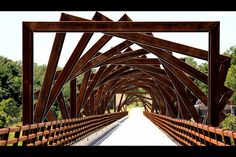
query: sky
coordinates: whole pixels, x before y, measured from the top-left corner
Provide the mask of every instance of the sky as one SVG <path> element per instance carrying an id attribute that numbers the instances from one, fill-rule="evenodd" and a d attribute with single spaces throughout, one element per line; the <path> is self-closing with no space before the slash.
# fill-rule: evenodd
<path id="1" fill-rule="evenodd" d="M 114 21 L 116 21 L 125 13 L 134 21 L 154 21 L 158 22 L 165 21 L 220 21 L 220 52 L 221 54 L 227 50 L 232 46 L 236 45 L 236 11 L 190 11 L 111 11 L 100 11 L 100 12 Z M 19 11 L 21 12 L 13 11 L 0 11 L 0 55 L 16 61 L 22 60 L 22 21 L 59 21 L 62 12 L 88 19 L 92 19 L 92 18 L 96 11 L 84 11 L 82 12 L 78 11 L 74 12 L 70 11 Z M 155 38 L 156 37 L 171 41 L 206 50 L 208 50 L 208 33 L 155 33 Z M 55 35 L 55 33 L 34 33 L 34 62 L 41 64 L 47 64 Z M 83 33 L 67 33 L 59 62 L 59 66 L 63 67 L 73 51 L 80 38 Z M 114 37 L 99 52 L 104 52 L 123 41 L 124 39 Z M 89 43 L 84 52 L 85 52 L 104 34 L 100 33 L 95 33 Z M 141 48 L 137 46 L 133 46 L 130 48 L 136 49 Z M 176 57 L 182 57 L 182 55 L 175 54 Z M 202 60 L 197 60 L 198 64 L 202 63 Z M 149 55 L 150 58 L 155 56 Z"/>

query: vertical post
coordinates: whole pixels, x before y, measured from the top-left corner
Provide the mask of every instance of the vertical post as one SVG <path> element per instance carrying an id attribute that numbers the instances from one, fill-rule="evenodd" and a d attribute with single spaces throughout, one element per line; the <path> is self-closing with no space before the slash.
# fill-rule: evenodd
<path id="1" fill-rule="evenodd" d="M 207 124 L 215 127 L 219 125 L 219 117 L 218 104 L 220 91 L 219 86 L 219 36 L 220 25 L 218 21 L 215 26 L 213 28 L 209 33 L 209 46 L 208 65 L 208 109 L 208 113 Z"/>
<path id="2" fill-rule="evenodd" d="M 113 107 L 115 113 L 116 111 L 116 94 L 114 94 L 113 97 Z"/>
<path id="3" fill-rule="evenodd" d="M 71 105 L 70 110 L 71 110 L 70 113 L 70 115 L 71 113 L 70 118 L 76 118 L 77 116 L 77 110 L 76 95 L 76 78 L 70 81 L 70 107 Z"/>
<path id="4" fill-rule="evenodd" d="M 34 97 L 33 90 L 33 32 L 30 30 L 25 22 L 24 21 L 22 26 L 23 28 L 23 125 L 27 124 L 31 124 L 34 123 L 33 114 L 33 95 Z"/>

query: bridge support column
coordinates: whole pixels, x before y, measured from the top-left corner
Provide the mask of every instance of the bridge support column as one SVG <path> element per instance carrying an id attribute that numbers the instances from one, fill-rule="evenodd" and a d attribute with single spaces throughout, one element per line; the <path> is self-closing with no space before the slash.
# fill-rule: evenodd
<path id="1" fill-rule="evenodd" d="M 28 26 L 23 23 L 23 125 L 27 124 L 31 124 L 34 123 L 33 108 L 33 32 L 30 30 L 29 30 Z"/>
<path id="2" fill-rule="evenodd" d="M 208 64 L 208 100 L 207 104 L 208 110 L 208 114 L 207 123 L 208 125 L 217 126 L 219 125 L 219 113 L 218 108 L 219 102 L 218 104 L 220 94 L 219 79 L 219 33 L 220 27 L 218 22 L 209 33 L 209 45 Z"/>

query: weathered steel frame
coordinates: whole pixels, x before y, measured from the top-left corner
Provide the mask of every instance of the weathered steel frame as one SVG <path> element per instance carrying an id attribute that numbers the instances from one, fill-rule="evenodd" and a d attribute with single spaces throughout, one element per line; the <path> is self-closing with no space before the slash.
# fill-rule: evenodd
<path id="1" fill-rule="evenodd" d="M 100 108 L 99 114 L 104 113 L 107 108 L 107 105 L 117 90 L 117 86 L 107 90 L 107 84 L 112 81 L 116 80 L 120 83 L 126 77 L 141 74 L 145 74 L 155 81 L 147 86 L 143 83 L 134 83 L 138 86 L 151 89 L 155 94 L 152 93 L 153 100 L 161 99 L 152 103 L 151 112 L 159 108 L 161 113 L 174 117 L 180 112 L 183 119 L 189 116 L 183 115 L 183 110 L 191 108 L 190 102 L 184 107 L 175 108 L 172 103 L 176 101 L 182 106 L 185 102 L 180 98 L 184 96 L 180 87 L 176 88 L 176 83 L 181 83 L 181 85 L 189 88 L 208 108 L 208 116 L 207 123 L 214 126 L 219 125 L 220 114 L 229 98 L 232 94 L 232 91 L 223 85 L 228 68 L 229 58 L 219 54 L 219 22 L 134 22 L 125 14 L 118 22 L 114 22 L 100 13 L 96 12 L 92 21 L 62 13 L 60 22 L 23 22 L 23 124 L 31 124 L 35 122 L 41 122 L 44 118 L 50 112 L 50 108 L 56 98 L 61 102 L 60 106 L 64 117 L 76 118 L 81 109 L 91 102 L 92 109 L 86 108 L 87 114 L 97 114 L 96 108 Z M 33 32 L 57 32 L 51 53 L 43 85 L 40 91 L 36 108 L 34 111 L 33 104 Z M 209 32 L 209 52 L 203 50 L 157 38 L 149 34 L 153 32 Z M 56 69 L 66 32 L 84 32 L 84 33 L 66 65 L 55 81 Z M 209 61 L 209 72 L 208 77 L 170 54 L 169 50 Z M 101 54 L 98 52 L 113 36 L 120 37 L 126 39 L 125 41 L 105 53 Z M 83 73 L 88 74 L 91 68 L 101 66 L 99 72 L 89 79 L 90 74 L 84 78 L 77 97 L 76 90 L 76 84 L 75 77 Z M 66 108 L 63 96 L 60 91 L 63 85 L 70 80 L 71 85 L 70 111 Z M 101 32 L 106 34 L 84 55 L 80 58 L 82 53 L 94 32 Z M 208 93 L 208 97 L 203 94 L 184 73 L 187 73 L 192 76 L 207 84 L 209 89 Z M 156 55 L 159 59 L 149 59 L 144 56 L 149 52 Z M 138 50 L 133 50 L 128 47 L 135 43 L 144 49 Z M 144 103 L 146 107 L 150 107 L 145 99 L 136 95 L 137 98 Z M 164 69 L 157 69 L 161 64 L 165 65 Z M 119 53 L 126 48 L 125 53 Z M 163 83 L 168 88 L 164 90 Z M 193 108 L 189 112 L 195 112 Z M 101 75 L 106 72 L 105 77 Z M 192 116 L 198 117 L 196 113 Z M 99 100 L 98 104 L 94 103 Z M 82 100 L 85 96 L 86 100 Z M 105 93 L 109 94 L 104 96 Z M 127 84 L 123 88 L 125 88 Z"/>

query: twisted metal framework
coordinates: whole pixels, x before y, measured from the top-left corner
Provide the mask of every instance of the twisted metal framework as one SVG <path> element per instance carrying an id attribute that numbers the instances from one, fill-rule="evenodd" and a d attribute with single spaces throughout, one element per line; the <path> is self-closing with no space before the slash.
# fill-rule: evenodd
<path id="1" fill-rule="evenodd" d="M 219 123 L 224 117 L 223 109 L 234 91 L 224 86 L 226 76 L 230 63 L 230 58 L 219 54 L 219 40 L 220 22 L 134 22 L 125 14 L 120 18 L 118 22 L 114 22 L 97 11 L 91 20 L 62 13 L 59 22 L 23 22 L 23 124 L 29 124 L 42 122 L 47 116 L 49 120 L 55 120 L 55 118 L 50 110 L 54 102 L 58 101 L 63 119 L 71 118 L 75 118 L 82 115 L 89 116 L 91 115 L 104 114 L 107 110 L 109 114 L 109 106 L 114 100 L 114 96 L 118 93 L 127 94 L 125 100 L 120 102 L 117 107 L 113 104 L 115 112 L 122 111 L 124 106 L 134 102 L 141 101 L 146 111 L 168 116 L 174 118 L 179 118 L 189 120 L 193 118 L 195 122 L 202 123 L 202 120 L 194 107 L 195 102 L 198 98 L 208 107 L 207 124 L 217 127 Z M 34 32 L 56 32 L 55 38 L 48 63 L 42 87 L 39 92 L 33 93 L 33 36 Z M 161 39 L 153 36 L 153 32 L 209 32 L 209 51 L 204 50 L 173 42 Z M 57 72 L 56 69 L 65 37 L 67 32 L 83 32 L 82 36 L 63 69 Z M 208 61 L 208 76 L 204 74 L 172 55 L 172 52 L 183 54 Z M 126 40 L 103 53 L 99 52 L 108 42 L 113 37 L 118 37 Z M 86 53 L 84 51 L 94 32 L 100 32 L 104 34 Z M 65 104 L 62 88 L 67 82 L 70 82 L 70 95 L 69 104 Z M 194 78 L 208 85 L 208 95 L 205 95 L 194 83 Z M 76 84 L 76 77 L 83 74 L 84 76 L 81 84 Z M 144 89 L 150 98 L 137 91 L 138 87 Z M 140 46 L 140 49 L 134 50 L 129 47 L 134 44 Z M 146 55 L 150 53 L 154 54 L 156 58 L 148 58 Z M 92 73 L 92 68 L 99 68 L 96 73 Z M 38 100 L 33 104 L 34 95 Z"/>

